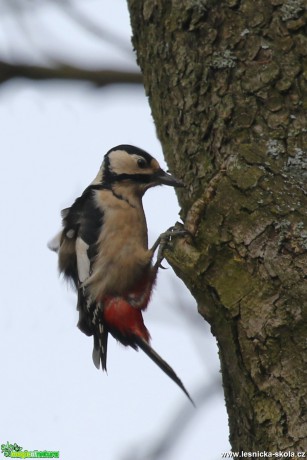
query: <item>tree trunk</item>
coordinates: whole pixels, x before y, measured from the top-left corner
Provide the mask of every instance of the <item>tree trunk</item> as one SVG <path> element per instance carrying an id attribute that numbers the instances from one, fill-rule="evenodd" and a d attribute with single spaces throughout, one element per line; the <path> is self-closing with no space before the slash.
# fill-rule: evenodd
<path id="1" fill-rule="evenodd" d="M 167 257 L 176 272 L 184 281 L 198 302 L 199 312 L 210 324 L 218 343 L 230 430 L 230 440 L 234 451 L 268 451 L 295 452 L 307 450 L 307 329 L 306 324 L 307 304 L 307 200 L 306 196 L 307 156 L 304 146 L 307 139 L 307 61 L 306 14 L 303 0 L 206 0 L 128 0 L 133 30 L 133 39 L 159 137 L 170 168 L 186 185 L 185 190 L 178 192 L 182 221 L 193 237 L 177 239 Z"/>

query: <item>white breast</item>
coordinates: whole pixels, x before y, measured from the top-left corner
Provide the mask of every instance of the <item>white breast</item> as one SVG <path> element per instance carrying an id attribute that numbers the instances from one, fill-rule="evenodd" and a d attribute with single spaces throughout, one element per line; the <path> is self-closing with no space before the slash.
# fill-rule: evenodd
<path id="1" fill-rule="evenodd" d="M 149 264 L 151 259 L 151 254 L 147 246 L 147 227 L 141 199 L 134 200 L 130 203 L 123 199 L 119 199 L 114 196 L 111 191 L 104 190 L 102 191 L 97 191 L 96 200 L 104 215 L 102 230 L 98 242 L 98 254 L 92 268 L 92 274 L 85 284 L 88 285 L 91 291 L 92 298 L 100 298 L 107 294 L 120 295 L 124 293 L 127 289 L 132 288 Z"/>

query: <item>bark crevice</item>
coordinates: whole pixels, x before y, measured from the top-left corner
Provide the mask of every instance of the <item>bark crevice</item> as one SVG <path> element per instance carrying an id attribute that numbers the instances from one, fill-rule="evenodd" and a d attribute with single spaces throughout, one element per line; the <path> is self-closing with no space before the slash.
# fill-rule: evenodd
<path id="1" fill-rule="evenodd" d="M 157 129 L 170 170 L 185 181 L 186 189 L 178 192 L 182 221 L 192 236 L 176 239 L 167 254 L 168 260 L 196 298 L 200 314 L 209 322 L 218 343 L 232 447 L 236 451 L 307 451 L 307 341 L 307 218 L 306 214 L 307 142 L 306 14 L 300 1 L 248 0 L 221 2 L 172 1 L 165 4 L 152 0 L 141 1 L 129 0 L 134 42 Z"/>

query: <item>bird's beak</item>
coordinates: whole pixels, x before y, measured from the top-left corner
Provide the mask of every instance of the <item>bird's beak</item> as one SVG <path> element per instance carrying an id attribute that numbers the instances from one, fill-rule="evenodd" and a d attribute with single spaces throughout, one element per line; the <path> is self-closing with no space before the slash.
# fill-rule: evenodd
<path id="1" fill-rule="evenodd" d="M 154 175 L 155 176 L 155 180 L 158 184 L 162 184 L 171 186 L 176 187 L 184 187 L 184 184 L 172 175 L 168 173 L 167 173 L 160 168 Z"/>

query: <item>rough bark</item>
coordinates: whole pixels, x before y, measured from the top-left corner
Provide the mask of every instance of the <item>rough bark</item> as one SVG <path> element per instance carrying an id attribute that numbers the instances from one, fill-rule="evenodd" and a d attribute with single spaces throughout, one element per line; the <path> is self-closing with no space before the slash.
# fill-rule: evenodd
<path id="1" fill-rule="evenodd" d="M 170 168 L 186 185 L 186 189 L 178 193 L 183 222 L 194 237 L 177 239 L 168 255 L 168 260 L 196 298 L 200 313 L 210 324 L 218 342 L 226 404 L 229 416 L 230 440 L 234 451 L 307 451 L 307 324 L 307 236 L 306 195 L 307 161 L 306 147 L 307 133 L 307 47 L 305 2 L 297 0 L 206 0 L 128 0 L 133 30 L 133 40 L 159 137 Z"/>

